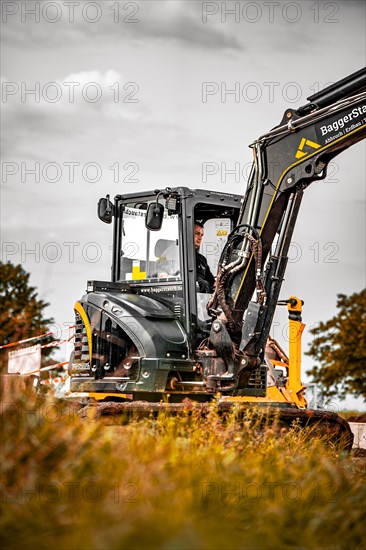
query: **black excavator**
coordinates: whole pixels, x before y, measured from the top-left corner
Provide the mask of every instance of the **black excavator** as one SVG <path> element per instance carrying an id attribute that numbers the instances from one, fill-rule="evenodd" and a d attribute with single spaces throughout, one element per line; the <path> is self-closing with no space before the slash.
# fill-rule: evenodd
<path id="1" fill-rule="evenodd" d="M 255 404 L 279 411 L 281 418 L 288 422 L 295 418 L 304 425 L 318 423 L 324 431 L 347 439 L 345 447 L 352 445 L 349 425 L 335 413 L 308 409 L 300 376 L 302 320 L 302 302 L 295 296 L 281 301 L 280 292 L 288 259 L 287 255 L 304 191 L 314 181 L 324 179 L 330 162 L 336 155 L 366 137 L 366 69 L 362 69 L 308 98 L 308 103 L 295 110 L 287 109 L 280 124 L 251 144 L 254 159 L 246 191 L 243 197 L 228 193 L 179 187 L 119 195 L 111 202 L 108 195 L 98 202 L 98 216 L 105 223 L 113 223 L 113 256 L 111 281 L 88 281 L 86 294 L 75 305 L 75 348 L 70 362 L 71 392 L 84 392 L 96 400 L 118 399 L 126 410 L 153 412 L 165 407 L 172 411 L 186 407 L 187 401 L 206 403 L 216 397 L 220 410 L 227 410 L 239 402 L 245 407 Z M 196 271 L 196 257 L 193 241 L 194 224 L 203 224 L 205 235 L 201 250 L 206 256 L 212 272 L 217 274 L 213 294 L 200 292 Z M 288 355 L 269 334 L 276 307 L 286 305 L 289 313 L 290 347 Z"/>

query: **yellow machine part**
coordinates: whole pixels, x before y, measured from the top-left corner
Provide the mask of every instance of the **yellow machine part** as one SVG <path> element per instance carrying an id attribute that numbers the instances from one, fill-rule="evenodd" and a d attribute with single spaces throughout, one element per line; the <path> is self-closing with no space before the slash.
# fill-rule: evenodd
<path id="1" fill-rule="evenodd" d="M 263 403 L 296 405 L 299 409 L 307 407 L 307 402 L 304 396 L 304 391 L 306 388 L 301 382 L 301 348 L 302 334 L 306 324 L 301 323 L 302 301 L 296 297 L 291 296 L 287 301 L 289 316 L 288 338 L 289 342 L 289 352 L 287 361 L 279 361 L 275 360 L 271 361 L 274 368 L 281 367 L 285 369 L 287 374 L 287 381 L 284 387 L 271 386 L 267 388 L 267 395 L 264 397 L 254 397 L 250 396 L 236 397 L 227 397 L 224 401 L 259 404 Z"/>
<path id="2" fill-rule="evenodd" d="M 114 397 L 129 399 L 133 398 L 131 394 L 115 393 L 99 393 L 91 392 L 88 394 L 89 398 L 94 399 L 98 401 L 101 401 L 107 398 Z"/>

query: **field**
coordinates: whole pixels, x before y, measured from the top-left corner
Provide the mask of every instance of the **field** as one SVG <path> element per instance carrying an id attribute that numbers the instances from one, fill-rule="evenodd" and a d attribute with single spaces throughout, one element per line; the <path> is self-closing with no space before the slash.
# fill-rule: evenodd
<path id="1" fill-rule="evenodd" d="M 82 420 L 72 404 L 37 398 L 31 394 L 4 408 L 2 416 L 3 446 L 2 451 L 1 548 L 48 549 L 56 546 L 62 550 L 162 549 L 166 550 L 265 549 L 334 549 L 365 548 L 364 529 L 366 495 L 365 461 L 357 460 L 294 426 L 289 432 L 275 426 L 258 429 L 250 416 L 239 422 L 234 412 L 224 423 L 213 410 L 204 418 L 193 412 L 190 416 L 168 417 L 161 415 L 157 421 L 150 419 L 125 425 L 109 426 L 91 416 Z"/>

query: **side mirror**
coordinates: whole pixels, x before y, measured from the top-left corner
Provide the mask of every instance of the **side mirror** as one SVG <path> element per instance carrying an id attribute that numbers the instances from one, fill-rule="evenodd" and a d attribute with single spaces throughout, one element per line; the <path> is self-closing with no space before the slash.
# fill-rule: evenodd
<path id="1" fill-rule="evenodd" d="M 157 231 L 161 229 L 163 220 L 164 212 L 164 206 L 157 202 L 149 204 L 146 215 L 145 222 L 145 227 L 152 231 Z"/>
<path id="2" fill-rule="evenodd" d="M 109 199 L 110 195 L 106 195 L 106 198 L 101 198 L 98 202 L 98 215 L 99 219 L 105 223 L 111 224 L 113 215 L 114 208 L 113 205 Z"/>

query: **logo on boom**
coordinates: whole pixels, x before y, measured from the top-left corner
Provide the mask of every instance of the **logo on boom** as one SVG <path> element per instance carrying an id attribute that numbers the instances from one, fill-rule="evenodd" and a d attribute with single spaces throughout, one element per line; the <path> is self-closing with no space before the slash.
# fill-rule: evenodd
<path id="1" fill-rule="evenodd" d="M 312 141 L 305 138 L 302 138 L 299 146 L 295 156 L 298 159 L 300 159 L 307 155 L 311 151 L 308 151 L 304 152 L 303 150 L 305 146 L 306 146 L 312 149 L 317 149 L 321 146 L 317 143 Z"/>

